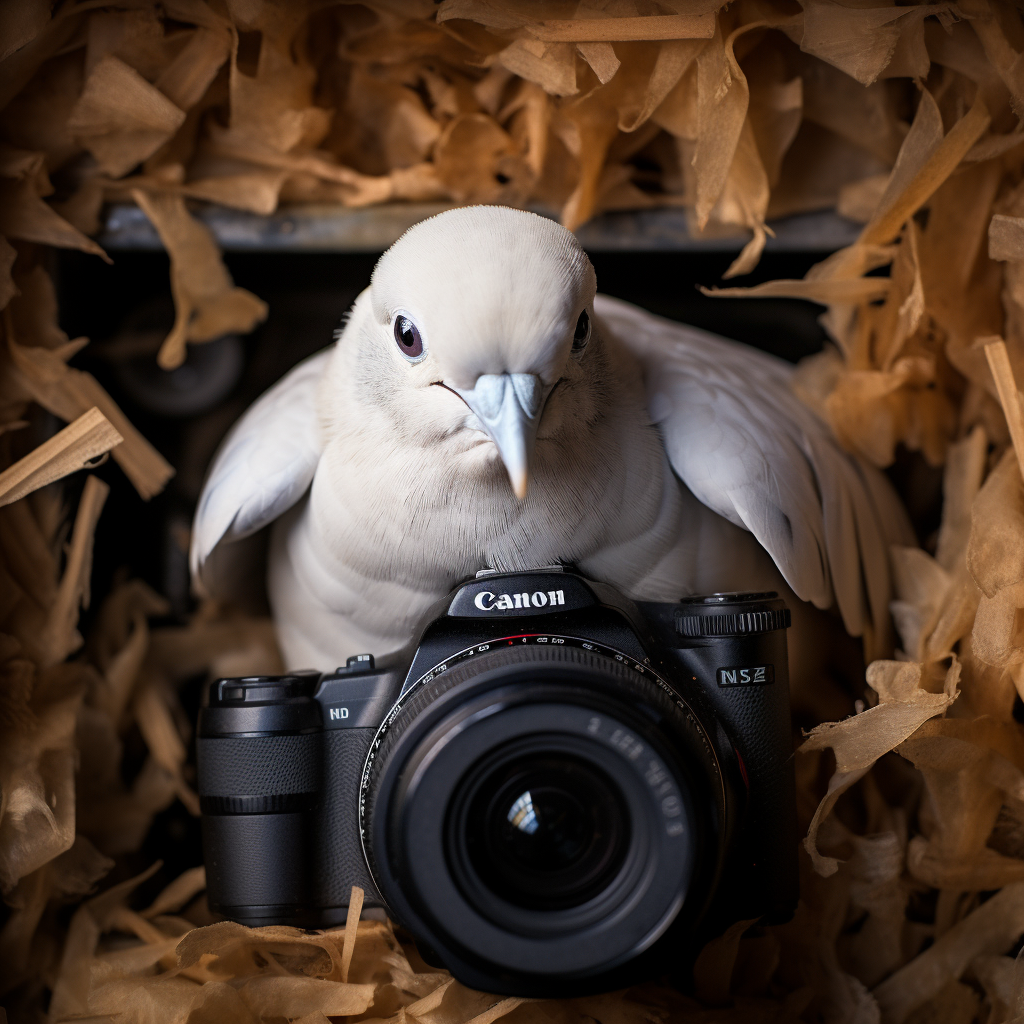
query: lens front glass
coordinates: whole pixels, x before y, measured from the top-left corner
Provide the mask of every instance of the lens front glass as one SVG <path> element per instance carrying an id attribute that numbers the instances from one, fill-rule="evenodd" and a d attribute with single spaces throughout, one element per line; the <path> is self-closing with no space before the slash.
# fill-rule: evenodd
<path id="1" fill-rule="evenodd" d="M 577 907 L 603 892 L 622 868 L 630 838 L 629 814 L 622 793 L 609 776 L 594 763 L 560 752 L 535 752 L 503 760 L 479 777 L 464 820 L 466 849 L 470 863 L 481 881 L 499 898 L 523 908 L 556 910 Z"/>

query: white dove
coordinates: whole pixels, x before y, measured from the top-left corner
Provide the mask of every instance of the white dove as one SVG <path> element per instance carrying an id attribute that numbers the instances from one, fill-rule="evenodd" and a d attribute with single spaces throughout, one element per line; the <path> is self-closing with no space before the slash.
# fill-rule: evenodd
<path id="1" fill-rule="evenodd" d="M 792 368 L 777 358 L 596 294 L 595 270 L 571 232 L 536 214 L 499 207 L 468 207 L 446 212 L 413 226 L 382 256 L 333 346 L 296 367 L 252 406 L 229 433 L 213 462 L 195 516 L 190 562 L 201 591 L 230 598 L 244 546 L 233 543 L 273 524 L 266 585 L 286 665 L 329 669 L 358 652 L 389 653 L 409 643 L 430 605 L 484 566 L 507 572 L 563 562 L 635 599 L 673 601 L 687 594 L 776 589 L 788 598 L 805 636 L 817 627 L 799 610 L 838 608 L 844 626 L 874 653 L 888 643 L 889 545 L 914 543 L 901 504 L 881 473 L 838 447 L 829 430 L 791 391 Z"/>

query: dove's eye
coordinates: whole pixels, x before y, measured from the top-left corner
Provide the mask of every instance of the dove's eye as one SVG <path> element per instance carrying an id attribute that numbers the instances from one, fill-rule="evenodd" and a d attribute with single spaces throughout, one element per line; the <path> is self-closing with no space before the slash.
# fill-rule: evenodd
<path id="1" fill-rule="evenodd" d="M 400 350 L 405 357 L 414 361 L 423 355 L 423 345 L 420 332 L 410 318 L 399 314 L 394 321 L 394 336 Z"/>
<path id="2" fill-rule="evenodd" d="M 577 322 L 574 334 L 572 346 L 573 351 L 578 352 L 585 348 L 590 338 L 591 332 L 591 325 L 590 318 L 586 310 L 581 313 Z"/>

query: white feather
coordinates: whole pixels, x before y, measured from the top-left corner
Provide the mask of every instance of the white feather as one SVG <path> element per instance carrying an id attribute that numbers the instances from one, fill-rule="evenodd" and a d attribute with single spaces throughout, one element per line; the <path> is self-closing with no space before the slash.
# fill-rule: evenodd
<path id="1" fill-rule="evenodd" d="M 316 390 L 331 351 L 327 350 L 304 360 L 252 405 L 225 438 L 214 457 L 198 505 L 192 531 L 190 563 L 193 576 L 209 587 L 210 581 L 204 579 L 204 567 L 217 546 L 246 538 L 274 521 L 301 498 L 312 481 L 322 450 L 316 407 Z"/>
<path id="2" fill-rule="evenodd" d="M 792 368 L 775 357 L 697 329 L 669 321 L 615 299 L 599 295 L 594 306 L 603 324 L 637 356 L 644 368 L 651 417 L 659 424 L 673 469 L 697 498 L 718 514 L 752 532 L 769 553 L 796 595 L 824 609 L 837 602 L 847 630 L 854 635 L 885 630 L 891 581 L 887 553 L 891 543 L 913 544 L 912 533 L 898 498 L 878 471 L 839 448 L 828 428 L 792 393 Z"/>

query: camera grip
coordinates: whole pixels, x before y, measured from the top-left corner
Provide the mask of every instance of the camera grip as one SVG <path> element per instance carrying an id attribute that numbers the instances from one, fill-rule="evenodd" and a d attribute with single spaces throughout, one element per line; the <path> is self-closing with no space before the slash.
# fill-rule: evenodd
<path id="1" fill-rule="evenodd" d="M 225 800 L 242 796 L 261 797 L 316 794 L 321 784 L 320 771 L 319 736 L 315 734 L 275 735 L 257 737 L 199 737 L 197 741 L 198 778 L 201 807 L 204 813 L 225 813 L 222 807 Z"/>
<path id="2" fill-rule="evenodd" d="M 798 836 L 788 674 L 788 655 L 785 629 L 753 636 L 711 640 L 674 653 L 696 680 L 739 757 L 747 796 L 740 832 L 733 843 L 733 852 L 725 869 L 726 876 L 737 880 L 731 890 L 744 916 L 764 916 L 770 921 L 788 920 L 796 904 L 799 888 L 797 852 Z M 772 666 L 772 681 L 759 685 L 731 685 L 722 683 L 722 668 L 738 666 Z"/>
<path id="3" fill-rule="evenodd" d="M 313 847 L 311 825 L 321 783 L 319 738 L 316 734 L 286 735 L 254 737 L 197 737 L 197 754 L 204 854 L 207 870 L 208 897 L 211 908 L 251 924 L 267 924 L 292 918 L 309 901 Z"/>

